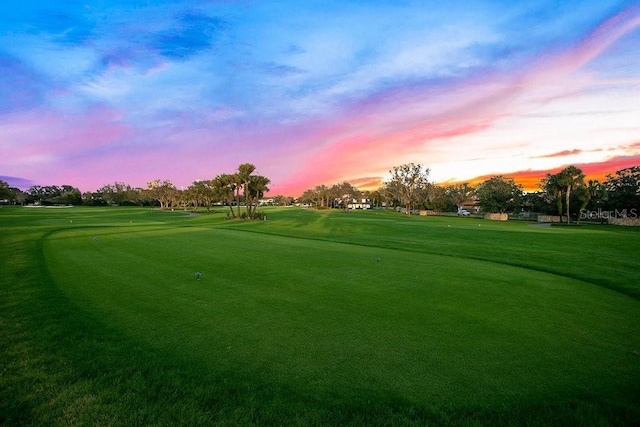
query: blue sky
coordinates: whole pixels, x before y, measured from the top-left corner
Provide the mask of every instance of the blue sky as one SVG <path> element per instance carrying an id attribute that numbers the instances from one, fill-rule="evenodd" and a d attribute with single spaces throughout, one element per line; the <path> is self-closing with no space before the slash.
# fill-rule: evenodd
<path id="1" fill-rule="evenodd" d="M 474 1 L 450 3 L 438 1 L 200 1 L 25 1 L 0 7 L 0 178 L 15 182 L 44 185 L 70 184 L 88 191 L 119 180 L 142 188 L 151 179 L 169 179 L 179 187 L 235 169 L 241 163 L 250 162 L 272 180 L 272 192 L 296 195 L 313 186 L 347 180 L 365 187 L 376 187 L 391 167 L 409 161 L 430 167 L 433 182 L 469 181 L 494 174 L 534 177 L 573 163 L 598 176 L 640 162 L 640 5 L 630 1 Z"/>

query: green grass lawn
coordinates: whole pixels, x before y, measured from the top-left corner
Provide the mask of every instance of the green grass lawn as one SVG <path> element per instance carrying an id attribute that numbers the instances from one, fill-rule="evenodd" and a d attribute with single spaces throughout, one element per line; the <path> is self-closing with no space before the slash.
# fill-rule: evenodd
<path id="1" fill-rule="evenodd" d="M 625 425 L 640 420 L 640 267 L 639 229 L 609 226 L 538 227 L 526 222 L 493 222 L 470 218 L 411 217 L 385 211 L 349 212 L 302 210 L 295 208 L 265 210 L 268 221 L 227 221 L 223 212 L 196 216 L 135 208 L 26 209 L 0 207 L 1 324 L 0 354 L 6 362 L 0 377 L 0 421 L 6 424 L 305 425 L 540 425 Z"/>

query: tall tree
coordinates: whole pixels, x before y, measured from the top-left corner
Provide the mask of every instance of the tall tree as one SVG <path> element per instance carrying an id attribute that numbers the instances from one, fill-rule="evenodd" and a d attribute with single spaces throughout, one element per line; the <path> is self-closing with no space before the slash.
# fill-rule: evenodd
<path id="1" fill-rule="evenodd" d="M 10 204 L 24 203 L 26 196 L 21 190 L 15 187 L 10 187 L 7 181 L 0 180 L 0 201 L 6 201 Z"/>
<path id="2" fill-rule="evenodd" d="M 235 175 L 237 210 L 237 217 L 240 217 L 240 191 L 242 190 L 245 201 L 245 205 L 247 204 L 248 200 L 247 188 L 246 187 L 250 179 L 251 174 L 255 171 L 256 167 L 252 164 L 248 163 L 245 163 L 238 166 L 237 171 Z"/>
<path id="3" fill-rule="evenodd" d="M 604 197 L 604 188 L 602 184 L 597 180 L 589 180 L 586 185 L 582 186 L 578 188 L 578 199 L 582 201 L 579 211 L 577 223 L 583 218 L 583 213 L 586 207 L 593 201 L 597 202 Z"/>
<path id="4" fill-rule="evenodd" d="M 429 169 L 420 164 L 409 163 L 393 167 L 389 172 L 391 176 L 385 183 L 386 189 L 397 198 L 403 202 L 405 206 L 407 216 L 410 217 L 412 205 L 415 200 L 416 196 L 428 183 L 428 179 Z"/>
<path id="5" fill-rule="evenodd" d="M 0 180 L 0 200 L 10 200 L 11 195 L 12 195 L 8 182 L 4 181 L 5 180 Z"/>
<path id="6" fill-rule="evenodd" d="M 251 219 L 255 218 L 258 201 L 263 197 L 265 193 L 269 191 L 268 185 L 270 184 L 270 180 L 267 177 L 259 175 L 251 175 L 247 183 L 245 191 L 248 198 L 246 204 L 247 218 Z"/>
<path id="7" fill-rule="evenodd" d="M 546 177 L 541 180 L 540 186 L 545 192 L 550 200 L 555 200 L 556 205 L 558 214 L 561 217 L 563 213 L 563 199 L 562 195 L 564 190 L 564 184 L 561 182 L 559 174 L 547 174 Z"/>
<path id="8" fill-rule="evenodd" d="M 220 174 L 214 178 L 211 182 L 214 190 L 214 192 L 219 199 L 227 203 L 230 210 L 231 217 L 236 219 L 236 216 L 232 206 L 234 198 L 234 192 L 236 188 L 236 176 L 231 174 Z"/>
<path id="9" fill-rule="evenodd" d="M 372 208 L 376 208 L 380 206 L 381 198 L 382 197 L 380 191 L 376 189 L 363 194 L 363 196 L 369 200 Z"/>
<path id="10" fill-rule="evenodd" d="M 103 201 L 108 204 L 120 204 L 117 193 L 115 187 L 109 184 L 106 184 L 99 188 L 96 192 Z"/>
<path id="11" fill-rule="evenodd" d="M 476 192 L 479 204 L 485 212 L 493 212 L 500 213 L 511 212 L 515 210 L 519 207 L 523 191 L 521 186 L 516 184 L 513 178 L 509 178 L 502 176 L 496 176 L 478 185 Z"/>
<path id="12" fill-rule="evenodd" d="M 585 176 L 582 172 L 582 170 L 572 165 L 562 170 L 559 174 L 559 180 L 560 184 L 564 187 L 565 195 L 565 203 L 567 215 L 567 224 L 571 223 L 570 222 L 570 199 L 571 193 L 573 189 L 579 186 L 584 185 L 584 180 Z"/>
<path id="13" fill-rule="evenodd" d="M 159 201 L 161 209 L 167 209 L 172 202 L 175 198 L 175 194 L 177 191 L 176 187 L 168 180 L 161 180 L 157 179 L 155 180 L 147 182 L 149 193 L 153 199 Z"/>
<path id="14" fill-rule="evenodd" d="M 326 206 L 325 201 L 328 197 L 329 193 L 329 188 L 324 185 L 319 185 L 315 187 L 314 186 L 313 192 L 314 191 L 316 198 L 315 202 L 317 208 L 324 207 Z"/>
<path id="15" fill-rule="evenodd" d="M 191 186 L 186 189 L 190 197 L 195 203 L 196 208 L 201 204 L 205 206 L 208 212 L 210 210 L 210 206 L 212 201 L 215 197 L 214 185 L 213 180 L 202 180 L 198 181 L 194 181 Z"/>
<path id="16" fill-rule="evenodd" d="M 3 199 L 9 196 L 9 186 L 8 182 L 4 181 L 5 180 L 0 180 L 0 198 L 4 198 Z"/>
<path id="17" fill-rule="evenodd" d="M 82 205 L 82 198 L 80 190 L 72 186 L 68 185 L 62 185 L 61 192 L 59 197 L 61 202 L 67 205 Z"/>
<path id="18" fill-rule="evenodd" d="M 429 183 L 428 187 L 427 196 L 427 208 L 439 211 L 452 211 L 455 204 L 448 189 L 442 186 L 437 185 Z"/>
<path id="19" fill-rule="evenodd" d="M 317 198 L 317 194 L 314 189 L 306 189 L 298 198 L 298 203 L 307 204 L 305 205 L 310 205 L 316 202 Z"/>
<path id="20" fill-rule="evenodd" d="M 198 190 L 194 185 L 194 183 L 182 191 L 182 202 L 185 208 L 191 206 L 192 206 L 195 211 L 202 204 L 204 204 L 201 199 Z"/>

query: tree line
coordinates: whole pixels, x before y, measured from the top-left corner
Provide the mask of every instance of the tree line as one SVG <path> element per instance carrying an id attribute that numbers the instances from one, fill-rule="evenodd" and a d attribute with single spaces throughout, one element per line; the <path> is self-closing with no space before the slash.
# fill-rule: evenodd
<path id="1" fill-rule="evenodd" d="M 429 169 L 420 164 L 409 163 L 394 167 L 389 172 L 389 176 L 376 191 L 360 191 L 346 181 L 332 186 L 320 185 L 305 191 L 298 201 L 314 205 L 319 208 L 346 208 L 350 200 L 365 199 L 374 206 L 402 206 L 409 217 L 413 211 L 425 209 L 443 212 L 454 212 L 466 205 L 476 205 L 482 212 L 503 213 L 533 212 L 543 214 L 559 215 L 569 223 L 573 217 L 578 221 L 585 210 L 596 212 L 613 211 L 623 216 L 629 215 L 640 216 L 640 166 L 623 169 L 607 176 L 604 182 L 593 180 L 585 181 L 585 176 L 577 166 L 570 166 L 555 174 L 548 174 L 539 182 L 539 190 L 534 192 L 524 192 L 522 186 L 512 178 L 497 175 L 475 186 L 465 183 L 450 185 L 439 185 L 428 181 Z"/>
<path id="2" fill-rule="evenodd" d="M 82 205 L 97 206 L 120 205 L 157 206 L 161 209 L 192 208 L 205 207 L 208 211 L 215 202 L 229 207 L 228 216 L 232 218 L 254 219 L 260 217 L 257 211 L 258 202 L 269 190 L 270 179 L 264 176 L 254 174 L 256 167 L 249 163 L 240 164 L 234 173 L 223 173 L 212 179 L 195 181 L 185 189 L 179 189 L 169 180 L 158 179 L 147 182 L 147 188 L 133 187 L 122 182 L 107 184 L 92 192 L 81 193 L 79 189 L 68 185 L 59 186 L 33 186 L 24 192 L 19 189 L 10 187 L 5 181 L 0 181 L 0 199 L 12 204 L 63 205 Z"/>
<path id="3" fill-rule="evenodd" d="M 606 181 L 586 180 L 583 172 L 577 166 L 570 166 L 555 174 L 547 174 L 540 182 L 538 191 L 525 193 L 512 177 L 495 176 L 475 186 L 469 184 L 439 185 L 428 181 L 429 169 L 420 164 L 409 163 L 393 167 L 389 172 L 389 176 L 377 190 L 361 190 L 346 181 L 329 186 L 319 185 L 307 190 L 298 198 L 280 195 L 270 197 L 274 205 L 289 205 L 295 202 L 311 205 L 318 208 L 347 209 L 364 200 L 371 207 L 403 207 L 407 214 L 423 209 L 452 213 L 466 205 L 475 205 L 484 212 L 518 213 L 524 210 L 538 213 L 559 215 L 569 222 L 574 218 L 579 221 L 581 212 L 588 210 L 640 214 L 640 166 L 623 169 L 606 176 Z M 82 193 L 76 188 L 69 185 L 57 186 L 33 186 L 24 192 L 0 180 L 0 200 L 12 204 L 70 205 L 92 205 L 96 206 L 121 205 L 158 206 L 162 209 L 205 207 L 208 211 L 213 204 L 227 206 L 229 218 L 256 218 L 259 202 L 269 190 L 270 178 L 254 174 L 256 166 L 245 162 L 233 173 L 223 173 L 212 179 L 195 181 L 185 189 L 178 189 L 168 180 L 150 180 L 145 188 L 137 188 L 121 182 L 105 185 L 93 192 Z"/>

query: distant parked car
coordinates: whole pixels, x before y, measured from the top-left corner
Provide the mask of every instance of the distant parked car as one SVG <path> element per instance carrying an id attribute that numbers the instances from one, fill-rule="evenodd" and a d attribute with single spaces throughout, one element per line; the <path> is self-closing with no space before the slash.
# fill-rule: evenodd
<path id="1" fill-rule="evenodd" d="M 457 213 L 460 216 L 469 216 L 470 214 L 470 212 L 464 209 L 459 209 Z"/>

